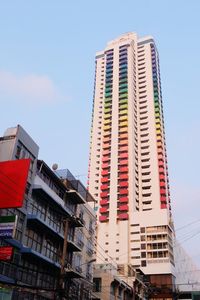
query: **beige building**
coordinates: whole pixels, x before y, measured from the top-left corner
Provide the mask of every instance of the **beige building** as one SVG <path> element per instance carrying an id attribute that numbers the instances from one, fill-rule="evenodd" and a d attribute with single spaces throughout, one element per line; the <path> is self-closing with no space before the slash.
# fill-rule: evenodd
<path id="1" fill-rule="evenodd" d="M 153 38 L 149 36 L 139 39 L 136 33 L 127 33 L 108 43 L 105 49 L 96 53 L 95 86 L 93 104 L 89 169 L 89 190 L 98 203 L 97 253 L 102 253 L 103 248 L 106 262 L 119 264 L 125 275 L 129 274 L 129 268 L 139 268 L 151 279 L 153 274 L 153 281 L 162 277 L 163 282 L 170 277 L 170 287 L 174 283 L 173 226 L 171 211 L 166 150 L 161 87 L 158 52 Z M 103 262 L 97 258 L 98 264 Z"/>

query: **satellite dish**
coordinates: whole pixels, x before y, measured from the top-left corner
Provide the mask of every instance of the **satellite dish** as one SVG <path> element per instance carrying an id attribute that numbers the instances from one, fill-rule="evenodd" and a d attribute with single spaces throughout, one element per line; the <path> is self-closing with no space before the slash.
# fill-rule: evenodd
<path id="1" fill-rule="evenodd" d="M 57 170 L 58 166 L 57 162 L 56 164 L 55 162 L 52 166 L 52 168 L 54 171 Z"/>

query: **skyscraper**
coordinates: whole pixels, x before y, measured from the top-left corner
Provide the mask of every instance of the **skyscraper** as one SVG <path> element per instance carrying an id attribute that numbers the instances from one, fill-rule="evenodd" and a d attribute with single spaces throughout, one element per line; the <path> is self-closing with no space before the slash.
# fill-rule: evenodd
<path id="1" fill-rule="evenodd" d="M 174 266 L 173 249 L 173 224 L 171 216 L 170 195 L 168 179 L 168 174 L 161 86 L 158 52 L 153 38 L 149 36 L 139 39 L 135 33 L 127 33 L 108 43 L 105 49 L 96 53 L 96 63 L 91 136 L 89 171 L 89 191 L 97 201 L 98 205 L 97 253 L 104 249 L 107 256 L 106 260 L 110 262 L 115 261 L 123 274 L 129 274 L 130 268 L 139 268 L 150 277 L 151 282 L 162 280 L 173 283 Z M 102 262 L 97 256 L 97 262 Z"/>

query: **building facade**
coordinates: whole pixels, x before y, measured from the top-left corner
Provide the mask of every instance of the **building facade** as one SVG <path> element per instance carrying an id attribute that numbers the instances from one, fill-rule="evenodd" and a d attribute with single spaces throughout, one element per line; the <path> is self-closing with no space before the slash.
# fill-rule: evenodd
<path id="1" fill-rule="evenodd" d="M 107 256 L 105 260 L 109 262 L 115 261 L 125 276 L 129 275 L 131 269 L 140 268 L 143 273 L 149 276 L 149 280 L 156 284 L 157 280 L 163 284 L 173 285 L 174 276 L 173 238 L 174 232 L 171 211 L 166 149 L 162 98 L 158 51 L 152 37 L 139 38 L 135 33 L 127 33 L 108 43 L 105 49 L 96 53 L 96 63 L 92 121 L 88 183 L 89 191 L 94 197 L 98 204 L 97 253 L 104 249 Z"/>
<path id="2" fill-rule="evenodd" d="M 16 234 L 13 239 L 0 239 L 1 245 L 10 245 L 14 247 L 14 258 L 10 261 L 1 261 L 0 266 L 0 282 L 1 288 L 7 288 L 12 296 L 12 299 L 74 299 L 91 299 L 93 271 L 92 272 L 93 255 L 96 220 L 95 214 L 87 202 L 94 200 L 87 190 L 68 170 L 54 171 L 43 161 L 38 159 L 39 148 L 36 144 L 19 124 L 17 127 L 8 129 L 0 140 L 0 161 L 6 161 L 27 158 L 31 160 L 25 195 L 22 207 L 18 208 L 0 209 L 0 216 L 18 215 Z M 63 249 L 66 244 L 66 251 Z"/>

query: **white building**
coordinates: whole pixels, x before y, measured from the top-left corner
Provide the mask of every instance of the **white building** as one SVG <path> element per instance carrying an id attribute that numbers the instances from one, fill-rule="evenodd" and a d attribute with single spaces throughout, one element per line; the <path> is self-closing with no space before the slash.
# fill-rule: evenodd
<path id="1" fill-rule="evenodd" d="M 111 262 L 115 261 L 122 271 L 124 268 L 124 276 L 128 276 L 131 269 L 140 268 L 149 277 L 151 282 L 157 284 L 173 283 L 174 268 L 173 247 L 173 224 L 171 216 L 170 195 L 169 189 L 164 124 L 162 105 L 162 98 L 158 54 L 153 37 L 138 38 L 135 33 L 127 33 L 108 43 L 105 49 L 96 53 L 96 64 L 90 151 L 89 174 L 89 190 L 98 203 L 98 212 L 97 253 L 105 249 L 107 256 L 106 261 Z M 102 263 L 102 261 L 97 257 L 97 263 Z"/>

